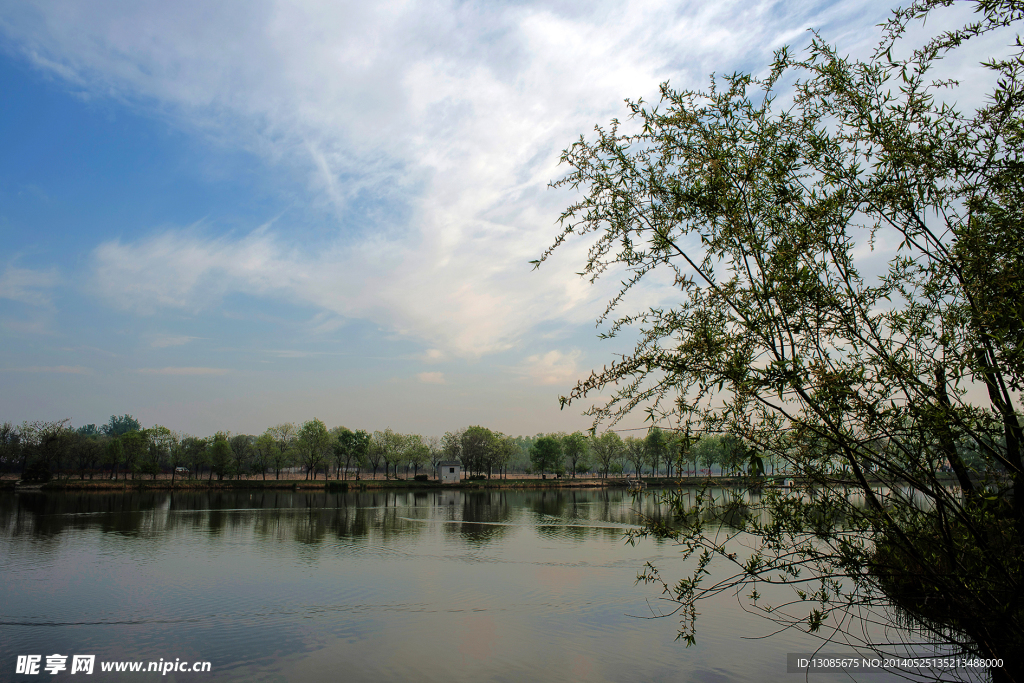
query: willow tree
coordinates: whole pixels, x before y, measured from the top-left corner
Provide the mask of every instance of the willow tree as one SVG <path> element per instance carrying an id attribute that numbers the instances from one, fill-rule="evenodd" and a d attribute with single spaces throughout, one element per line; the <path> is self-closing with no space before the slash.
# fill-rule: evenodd
<path id="1" fill-rule="evenodd" d="M 1024 680 L 1021 580 L 1024 566 L 1024 501 L 1019 402 L 1024 361 L 1024 285 L 1022 72 L 1024 49 L 1014 34 L 1023 14 L 1019 1 L 978 1 L 971 23 L 911 45 L 909 28 L 953 3 L 925 0 L 893 13 L 871 58 L 846 59 L 814 33 L 806 52 L 780 50 L 764 74 L 713 77 L 704 91 L 677 90 L 664 83 L 658 105 L 627 101 L 631 121 L 598 128 L 562 152 L 570 171 L 554 186 L 577 189 L 583 197 L 561 215 L 562 231 L 540 262 L 569 239 L 590 240 L 584 278 L 612 275 L 624 283 L 599 320 L 611 337 L 630 327 L 640 337 L 633 350 L 581 382 L 562 401 L 564 407 L 596 394 L 612 396 L 588 410 L 598 424 L 644 409 L 655 423 L 741 437 L 753 468 L 766 456 L 782 463 L 807 490 L 786 496 L 772 489 L 751 500 L 753 514 L 737 527 L 754 548 L 738 554 L 710 528 L 706 499 L 693 508 L 676 497 L 676 527 L 649 526 L 646 532 L 672 536 L 698 560 L 692 577 L 672 584 L 651 567 L 641 577 L 662 583 L 681 618 L 680 636 L 693 642 L 697 600 L 711 592 L 750 585 L 750 607 L 828 638 L 837 632 L 856 640 L 858 626 L 849 616 L 907 615 L 933 639 L 983 657 L 1003 657 L 1006 667 L 991 671 L 996 680 Z M 671 303 L 639 312 L 619 312 L 630 291 L 652 280 L 675 283 Z M 965 86 L 936 73 L 943 64 L 957 63 L 966 47 L 1000 49 Z M 710 587 L 703 570 L 716 554 L 736 567 L 731 580 Z M 793 601 L 765 603 L 760 583 L 792 584 Z M 988 82 L 986 98 L 971 97 Z"/>

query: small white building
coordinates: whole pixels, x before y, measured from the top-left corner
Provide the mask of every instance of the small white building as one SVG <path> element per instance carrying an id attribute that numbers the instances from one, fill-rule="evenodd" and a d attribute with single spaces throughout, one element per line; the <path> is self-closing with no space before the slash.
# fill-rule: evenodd
<path id="1" fill-rule="evenodd" d="M 461 479 L 461 464 L 457 461 L 441 461 L 437 466 L 438 480 L 443 483 L 458 483 Z"/>

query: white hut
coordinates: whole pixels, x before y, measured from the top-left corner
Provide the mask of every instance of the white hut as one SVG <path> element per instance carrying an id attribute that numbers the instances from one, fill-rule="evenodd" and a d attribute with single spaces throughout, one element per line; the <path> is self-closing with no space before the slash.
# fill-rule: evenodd
<path id="1" fill-rule="evenodd" d="M 457 461 L 443 461 L 438 463 L 437 468 L 438 476 L 438 480 L 443 483 L 458 483 L 461 479 L 461 464 Z"/>

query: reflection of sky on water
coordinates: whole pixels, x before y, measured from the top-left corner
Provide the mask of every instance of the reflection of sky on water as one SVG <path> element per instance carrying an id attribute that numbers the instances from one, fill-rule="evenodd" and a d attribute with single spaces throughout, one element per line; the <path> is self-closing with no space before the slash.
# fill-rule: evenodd
<path id="1" fill-rule="evenodd" d="M 796 631 L 758 642 L 739 637 L 767 635 L 773 625 L 743 612 L 732 595 L 720 595 L 702 605 L 697 645 L 689 649 L 674 641 L 677 619 L 637 619 L 663 608 L 653 587 L 633 585 L 638 570 L 650 559 L 676 579 L 686 572 L 671 544 L 647 542 L 631 547 L 623 543 L 623 531 L 638 524 L 637 508 L 654 515 L 660 511 L 650 495 L 635 499 L 622 491 L 499 491 L 366 492 L 339 494 L 288 492 L 137 493 L 117 495 L 0 495 L 0 650 L 5 671 L 18 653 L 96 653 L 100 659 L 201 659 L 213 661 L 215 680 L 562 680 L 787 680 L 785 652 L 811 651 L 817 644 Z M 724 567 L 712 564 L 713 575 L 721 577 Z"/>

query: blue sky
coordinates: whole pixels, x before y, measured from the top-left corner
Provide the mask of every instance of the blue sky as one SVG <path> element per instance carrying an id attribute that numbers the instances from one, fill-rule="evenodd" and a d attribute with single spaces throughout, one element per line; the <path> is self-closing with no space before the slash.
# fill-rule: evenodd
<path id="1" fill-rule="evenodd" d="M 188 433 L 258 432 L 275 423 L 319 417 L 330 425 L 434 434 L 476 423 L 518 435 L 589 427 L 579 410 L 559 411 L 557 398 L 589 371 L 628 349 L 628 339 L 600 342 L 594 323 L 617 280 L 591 287 L 577 277 L 586 244 L 571 244 L 536 273 L 529 265 L 555 237 L 557 216 L 574 195 L 546 188 L 559 175 L 558 152 L 597 125 L 624 114 L 623 98 L 655 99 L 659 82 L 700 88 L 709 73 L 762 68 L 781 44 L 804 45 L 809 26 L 855 54 L 871 44 L 888 5 L 881 3 L 664 2 L 364 3 L 53 3 L 0 7 L 0 236 L 5 247 L 0 262 L 0 421 L 71 418 L 75 426 L 126 413 Z M 640 291 L 627 306 L 640 309 L 670 295 L 657 285 Z"/>

